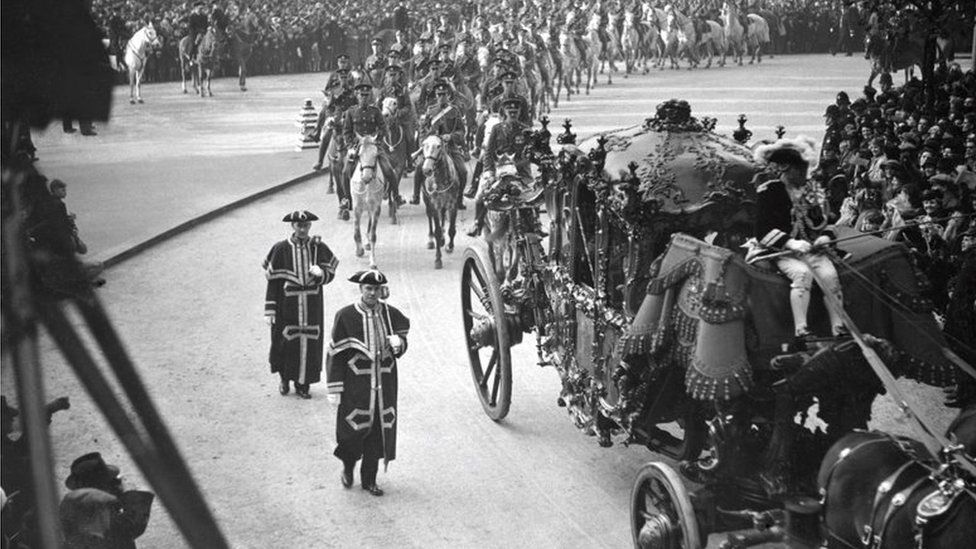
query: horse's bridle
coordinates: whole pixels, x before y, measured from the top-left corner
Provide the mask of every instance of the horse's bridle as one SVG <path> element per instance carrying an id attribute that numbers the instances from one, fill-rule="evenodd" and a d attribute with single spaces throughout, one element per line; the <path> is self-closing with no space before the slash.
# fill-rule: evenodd
<path id="1" fill-rule="evenodd" d="M 446 186 L 446 187 L 433 190 L 428 189 L 426 184 L 424 187 L 430 195 L 443 193 L 453 188 L 455 183 L 454 181 L 451 181 L 450 185 Z M 440 158 L 444 153 L 442 149 L 437 156 L 432 156 L 425 154 L 424 157 L 425 160 L 430 160 L 434 163 L 435 168 Z M 436 181 L 436 177 L 432 178 Z"/>

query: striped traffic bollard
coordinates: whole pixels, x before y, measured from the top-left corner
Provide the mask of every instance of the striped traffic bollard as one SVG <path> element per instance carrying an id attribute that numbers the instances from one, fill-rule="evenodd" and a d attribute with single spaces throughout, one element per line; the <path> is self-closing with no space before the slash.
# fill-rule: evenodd
<path id="1" fill-rule="evenodd" d="M 318 115 L 314 107 L 312 99 L 306 98 L 303 106 L 296 123 L 300 131 L 300 136 L 296 151 L 301 151 L 307 149 L 314 149 L 318 147 L 318 143 L 314 136 L 317 123 Z"/>

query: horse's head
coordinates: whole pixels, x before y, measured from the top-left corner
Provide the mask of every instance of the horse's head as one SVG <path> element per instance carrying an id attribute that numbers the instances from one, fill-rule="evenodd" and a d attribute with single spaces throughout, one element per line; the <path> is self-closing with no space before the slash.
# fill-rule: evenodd
<path id="1" fill-rule="evenodd" d="M 423 172 L 429 181 L 443 152 L 443 143 L 437 135 L 432 135 L 425 138 L 422 143 L 422 149 L 424 160 L 422 166 Z"/>
<path id="2" fill-rule="evenodd" d="M 364 136 L 359 136 L 359 146 L 358 151 L 359 163 L 358 168 L 362 175 L 361 179 L 364 181 L 372 180 L 376 174 L 379 152 L 376 135 L 366 135 Z"/>
<path id="3" fill-rule="evenodd" d="M 495 170 L 496 178 L 500 180 L 507 177 L 511 177 L 520 178 L 515 161 L 515 155 L 511 153 L 507 154 L 498 154 L 496 158 L 496 166 Z"/>
<path id="4" fill-rule="evenodd" d="M 393 97 L 387 97 L 382 100 L 381 109 L 382 114 L 385 118 L 394 117 L 397 113 L 397 99 Z"/>

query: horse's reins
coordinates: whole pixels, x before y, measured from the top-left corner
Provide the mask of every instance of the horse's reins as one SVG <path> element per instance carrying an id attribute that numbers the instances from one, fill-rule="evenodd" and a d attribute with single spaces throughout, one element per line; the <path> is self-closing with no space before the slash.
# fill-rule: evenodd
<path id="1" fill-rule="evenodd" d="M 127 51 L 131 49 L 134 54 L 141 64 L 145 61 L 147 55 L 138 53 L 139 52 L 132 43 L 131 38 L 127 43 Z M 148 32 L 144 29 L 142 29 L 136 33 L 146 35 L 147 44 L 151 44 L 158 41 L 158 37 L 151 39 L 148 38 Z"/>
<path id="2" fill-rule="evenodd" d="M 438 156 L 423 155 L 425 160 L 431 160 L 435 165 L 436 169 L 441 162 L 445 163 L 450 161 L 445 158 L 442 162 L 441 157 L 444 154 L 443 149 Z M 430 195 L 443 193 L 453 188 L 456 182 L 449 177 L 450 183 L 451 184 L 443 188 L 436 189 L 432 191 L 428 189 L 427 191 Z M 446 171 L 450 170 L 449 166 L 446 166 L 440 169 Z M 436 173 L 434 178 L 436 182 Z"/>

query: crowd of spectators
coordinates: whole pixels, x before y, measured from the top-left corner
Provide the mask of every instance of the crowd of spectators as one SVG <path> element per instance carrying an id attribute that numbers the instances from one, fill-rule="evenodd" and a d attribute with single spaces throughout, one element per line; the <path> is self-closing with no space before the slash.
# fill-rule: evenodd
<path id="1" fill-rule="evenodd" d="M 453 2 L 442 0 L 379 0 L 368 2 L 353 0 L 285 0 L 278 2 L 210 2 L 205 11 L 212 14 L 217 9 L 233 18 L 249 9 L 257 18 L 257 34 L 252 37 L 253 51 L 248 70 L 253 75 L 328 70 L 336 54 L 346 53 L 359 60 L 369 52 L 368 41 L 379 29 L 406 28 L 414 37 L 420 33 L 427 18 L 443 18 L 454 28 L 480 13 L 494 19 L 526 21 L 535 16 L 552 17 L 572 8 L 589 9 L 596 1 L 546 0 L 464 0 Z M 848 9 L 839 0 L 767 0 L 750 2 L 751 9 L 770 17 L 772 43 L 768 47 L 772 53 L 798 53 L 827 52 L 838 46 L 848 51 L 860 50 L 863 40 L 863 24 L 868 14 Z M 186 19 L 195 2 L 171 0 L 93 0 L 92 11 L 95 21 L 105 29 L 106 35 L 119 34 L 123 41 L 147 22 L 153 22 L 163 39 L 163 47 L 152 54 L 146 73 L 146 81 L 179 80 L 178 40 L 187 35 Z M 611 24 L 622 27 L 624 10 L 635 9 L 635 0 L 604 0 L 602 4 Z M 721 4 L 718 0 L 679 0 L 674 4 L 686 12 L 717 12 Z M 649 4 L 660 7 L 672 2 L 657 0 Z"/>
<path id="2" fill-rule="evenodd" d="M 853 227 L 863 232 L 882 231 L 883 237 L 906 243 L 919 270 L 927 275 L 932 300 L 952 343 L 966 343 L 958 350 L 974 359 L 972 344 L 976 339 L 976 148 L 976 74 L 952 65 L 935 71 L 933 86 L 928 91 L 921 80 L 913 79 L 901 87 L 893 87 L 891 77 L 882 78 L 879 90 L 867 86 L 853 102 L 845 91 L 838 94 L 835 103 L 828 106 L 824 115 L 827 126 L 817 176 L 824 184 L 837 224 Z"/>

